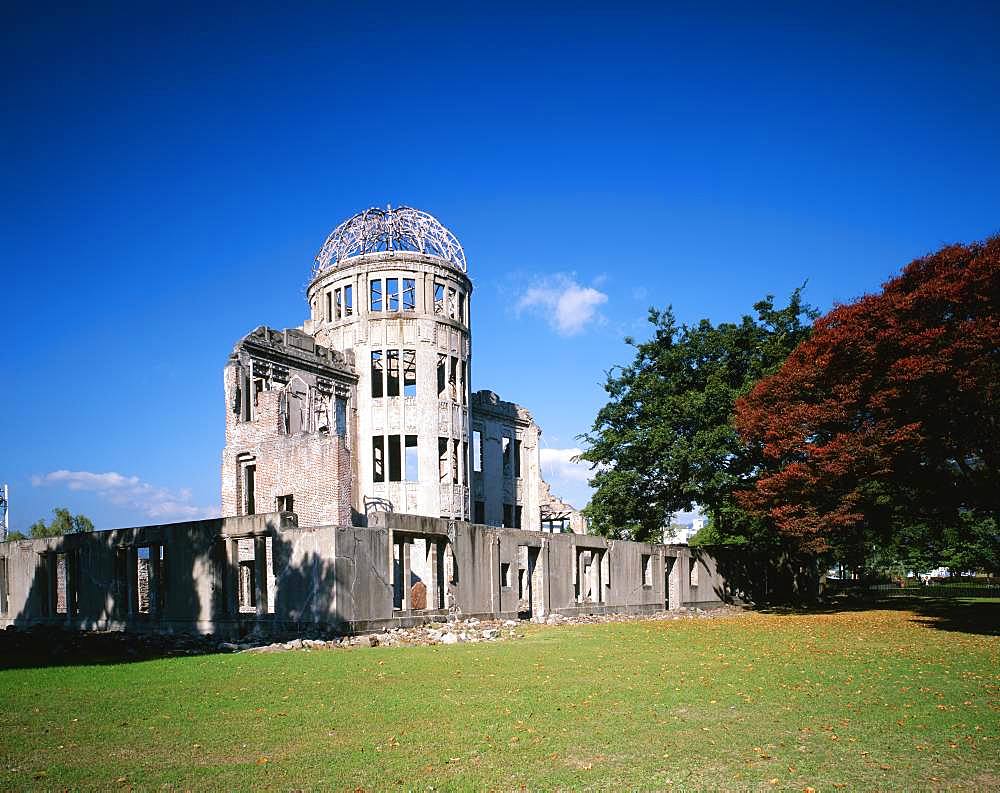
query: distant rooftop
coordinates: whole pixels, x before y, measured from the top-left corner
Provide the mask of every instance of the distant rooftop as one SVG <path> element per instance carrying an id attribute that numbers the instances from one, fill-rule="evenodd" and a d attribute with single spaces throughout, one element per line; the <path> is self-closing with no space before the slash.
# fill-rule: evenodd
<path id="1" fill-rule="evenodd" d="M 330 234 L 316 257 L 313 272 L 314 277 L 324 270 L 342 265 L 348 259 L 370 253 L 392 251 L 412 251 L 442 259 L 464 272 L 468 269 L 463 248 L 453 233 L 430 214 L 407 206 L 393 208 L 389 205 L 386 209 L 371 207 L 342 222 Z"/>

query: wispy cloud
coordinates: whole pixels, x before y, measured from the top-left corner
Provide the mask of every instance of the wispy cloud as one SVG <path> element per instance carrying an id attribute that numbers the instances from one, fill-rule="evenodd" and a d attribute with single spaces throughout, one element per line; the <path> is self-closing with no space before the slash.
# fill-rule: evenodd
<path id="1" fill-rule="evenodd" d="M 543 476 L 552 487 L 552 493 L 580 508 L 588 502 L 593 493 L 587 482 L 593 475 L 588 462 L 574 462 L 573 458 L 582 453 L 580 448 L 541 448 L 540 453 L 540 460 Z"/>
<path id="2" fill-rule="evenodd" d="M 586 484 L 593 475 L 589 462 L 574 462 L 573 458 L 581 453 L 581 449 L 577 448 L 558 449 L 554 448 L 542 448 L 539 452 L 543 475 L 547 481 L 572 481 Z"/>
<path id="3" fill-rule="evenodd" d="M 520 297 L 517 306 L 518 312 L 528 310 L 544 318 L 561 336 L 573 336 L 583 331 L 588 324 L 600 319 L 597 308 L 608 301 L 608 295 L 592 287 L 580 285 L 571 274 L 557 273 L 537 281 Z"/>
<path id="4" fill-rule="evenodd" d="M 146 517 L 154 519 L 196 519 L 218 516 L 221 511 L 219 507 L 205 507 L 192 504 L 192 492 L 186 488 L 175 491 L 145 482 L 135 476 L 128 476 L 115 472 L 98 473 L 83 471 L 59 470 L 31 477 L 32 486 L 62 486 L 74 491 L 93 492 L 110 503 L 132 509 Z"/>

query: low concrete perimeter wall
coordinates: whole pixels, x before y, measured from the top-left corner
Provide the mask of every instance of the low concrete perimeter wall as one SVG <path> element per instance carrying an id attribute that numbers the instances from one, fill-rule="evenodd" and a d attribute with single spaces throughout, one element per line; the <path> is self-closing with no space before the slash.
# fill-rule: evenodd
<path id="1" fill-rule="evenodd" d="M 274 513 L 0 543 L 0 626 L 57 625 L 73 629 L 211 633 L 222 637 L 314 631 L 348 633 L 443 619 L 450 615 L 504 618 L 623 612 L 637 613 L 721 602 L 726 588 L 710 556 L 695 557 L 686 546 L 650 545 L 581 535 L 509 530 L 410 515 L 378 514 L 366 528 L 330 526 L 299 528 L 293 513 Z"/>

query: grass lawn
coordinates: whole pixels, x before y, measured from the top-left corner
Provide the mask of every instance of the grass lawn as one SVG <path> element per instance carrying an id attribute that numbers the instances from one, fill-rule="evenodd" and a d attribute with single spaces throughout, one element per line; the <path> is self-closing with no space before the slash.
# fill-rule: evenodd
<path id="1" fill-rule="evenodd" d="M 0 671 L 0 788 L 349 788 L 644 788 L 685 787 L 791 789 L 1000 788 L 1000 605 L 955 602 L 930 615 L 901 609 L 802 614 L 758 613 L 731 618 L 524 628 L 525 638 L 490 644 L 202 656 L 117 664 Z"/>

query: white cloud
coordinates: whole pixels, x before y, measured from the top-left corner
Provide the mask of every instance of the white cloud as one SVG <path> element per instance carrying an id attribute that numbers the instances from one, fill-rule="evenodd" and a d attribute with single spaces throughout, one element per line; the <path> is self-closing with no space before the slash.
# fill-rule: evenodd
<path id="1" fill-rule="evenodd" d="M 569 274 L 557 273 L 532 285 L 520 298 L 517 304 L 517 311 L 530 310 L 543 317 L 560 335 L 571 336 L 580 333 L 591 322 L 600 319 L 597 308 L 608 301 L 608 295 L 592 287 L 585 287 L 576 282 Z"/>
<path id="2" fill-rule="evenodd" d="M 540 453 L 540 461 L 544 478 L 549 482 L 562 481 L 572 481 L 586 483 L 593 475 L 589 462 L 575 462 L 571 459 L 582 453 L 580 448 L 557 449 L 553 448 L 541 448 Z"/>
<path id="3" fill-rule="evenodd" d="M 95 473 L 84 471 L 57 470 L 43 475 L 36 475 L 31 478 L 32 486 L 63 486 L 74 491 L 94 492 L 100 497 L 115 505 L 130 508 L 151 519 L 197 519 L 218 516 L 221 512 L 220 507 L 204 507 L 193 504 L 191 491 L 186 488 L 175 491 L 145 482 L 135 476 L 126 476 L 116 472 Z"/>

